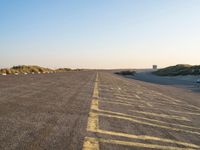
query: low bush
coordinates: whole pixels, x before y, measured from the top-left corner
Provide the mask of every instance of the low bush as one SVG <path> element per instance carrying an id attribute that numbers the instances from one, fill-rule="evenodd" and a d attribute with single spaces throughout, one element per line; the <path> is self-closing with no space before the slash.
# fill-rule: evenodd
<path id="1" fill-rule="evenodd" d="M 67 68 L 61 68 L 54 70 L 57 72 L 62 72 L 71 71 L 73 69 Z"/>
<path id="2" fill-rule="evenodd" d="M 195 66 L 187 65 L 179 64 L 181 65 L 172 66 L 157 70 L 158 71 L 156 71 L 152 73 L 160 76 L 171 76 L 186 75 L 200 75 L 200 66 Z"/>
<path id="3" fill-rule="evenodd" d="M 127 70 L 125 71 L 116 72 L 115 74 L 124 75 L 135 75 L 136 72 L 135 71 Z"/>

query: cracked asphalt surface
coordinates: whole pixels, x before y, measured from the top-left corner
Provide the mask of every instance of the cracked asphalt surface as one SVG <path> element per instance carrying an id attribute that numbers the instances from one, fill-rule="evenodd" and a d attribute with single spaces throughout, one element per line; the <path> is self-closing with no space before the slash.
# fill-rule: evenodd
<path id="1" fill-rule="evenodd" d="M 8 76 L 0 76 L 0 149 L 3 150 L 36 150 L 50 149 L 63 150 L 79 150 L 83 149 L 108 150 L 112 149 L 116 150 L 159 149 L 173 150 L 190 149 L 200 149 L 200 94 L 183 89 L 162 85 L 158 85 L 121 77 L 105 71 L 82 71 L 78 72 L 72 72 L 51 74 L 47 74 Z"/>

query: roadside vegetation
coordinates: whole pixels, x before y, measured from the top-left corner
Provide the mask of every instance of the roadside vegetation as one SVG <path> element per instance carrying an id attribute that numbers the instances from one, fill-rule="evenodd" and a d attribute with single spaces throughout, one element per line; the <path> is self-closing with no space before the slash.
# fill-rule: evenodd
<path id="1" fill-rule="evenodd" d="M 18 66 L 13 66 L 12 68 L 8 68 L 0 69 L 0 73 L 1 75 L 16 74 L 33 74 L 48 73 L 63 72 L 72 71 L 72 69 L 68 68 L 64 68 L 54 69 L 56 70 L 52 69 L 38 66 L 20 65 Z M 78 71 L 80 70 L 76 70 L 74 71 Z"/>
<path id="2" fill-rule="evenodd" d="M 196 64 L 195 66 L 189 65 L 180 64 L 178 65 L 172 66 L 157 70 L 158 71 L 153 72 L 153 74 L 161 76 L 171 76 L 186 75 L 200 75 L 200 65 L 197 66 Z"/>
<path id="3" fill-rule="evenodd" d="M 123 75 L 135 75 L 136 72 L 131 70 L 128 70 L 124 71 L 117 72 L 114 74 Z"/>
<path id="4" fill-rule="evenodd" d="M 54 70 L 57 72 L 61 72 L 72 71 L 72 69 L 70 68 L 61 68 Z"/>

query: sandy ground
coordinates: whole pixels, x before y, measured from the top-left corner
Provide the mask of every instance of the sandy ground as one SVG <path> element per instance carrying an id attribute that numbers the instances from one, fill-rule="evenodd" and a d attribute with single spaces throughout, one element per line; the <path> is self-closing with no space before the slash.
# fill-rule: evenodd
<path id="1" fill-rule="evenodd" d="M 200 79 L 200 76 L 194 76 L 190 75 L 184 76 L 176 76 L 172 77 L 168 76 L 164 77 L 154 75 L 151 70 L 146 70 L 148 71 L 142 70 L 138 70 L 135 76 L 127 76 L 134 79 L 143 81 L 157 84 L 164 85 L 168 85 L 181 88 L 185 88 L 193 91 L 200 92 L 200 84 L 196 83 L 197 79 Z"/>

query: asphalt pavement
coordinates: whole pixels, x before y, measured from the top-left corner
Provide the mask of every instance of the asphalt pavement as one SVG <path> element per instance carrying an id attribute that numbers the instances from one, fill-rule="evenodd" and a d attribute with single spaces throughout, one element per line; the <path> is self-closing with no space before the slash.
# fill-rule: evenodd
<path id="1" fill-rule="evenodd" d="M 20 75 L 0 76 L 0 149 L 3 150 L 41 150 L 45 149 L 56 150 L 128 150 L 148 150 L 156 149 L 169 150 L 200 149 L 200 94 L 183 89 L 162 85 L 158 85 L 121 77 L 105 71 L 82 71 L 78 72 L 73 72 L 50 74 Z"/>

